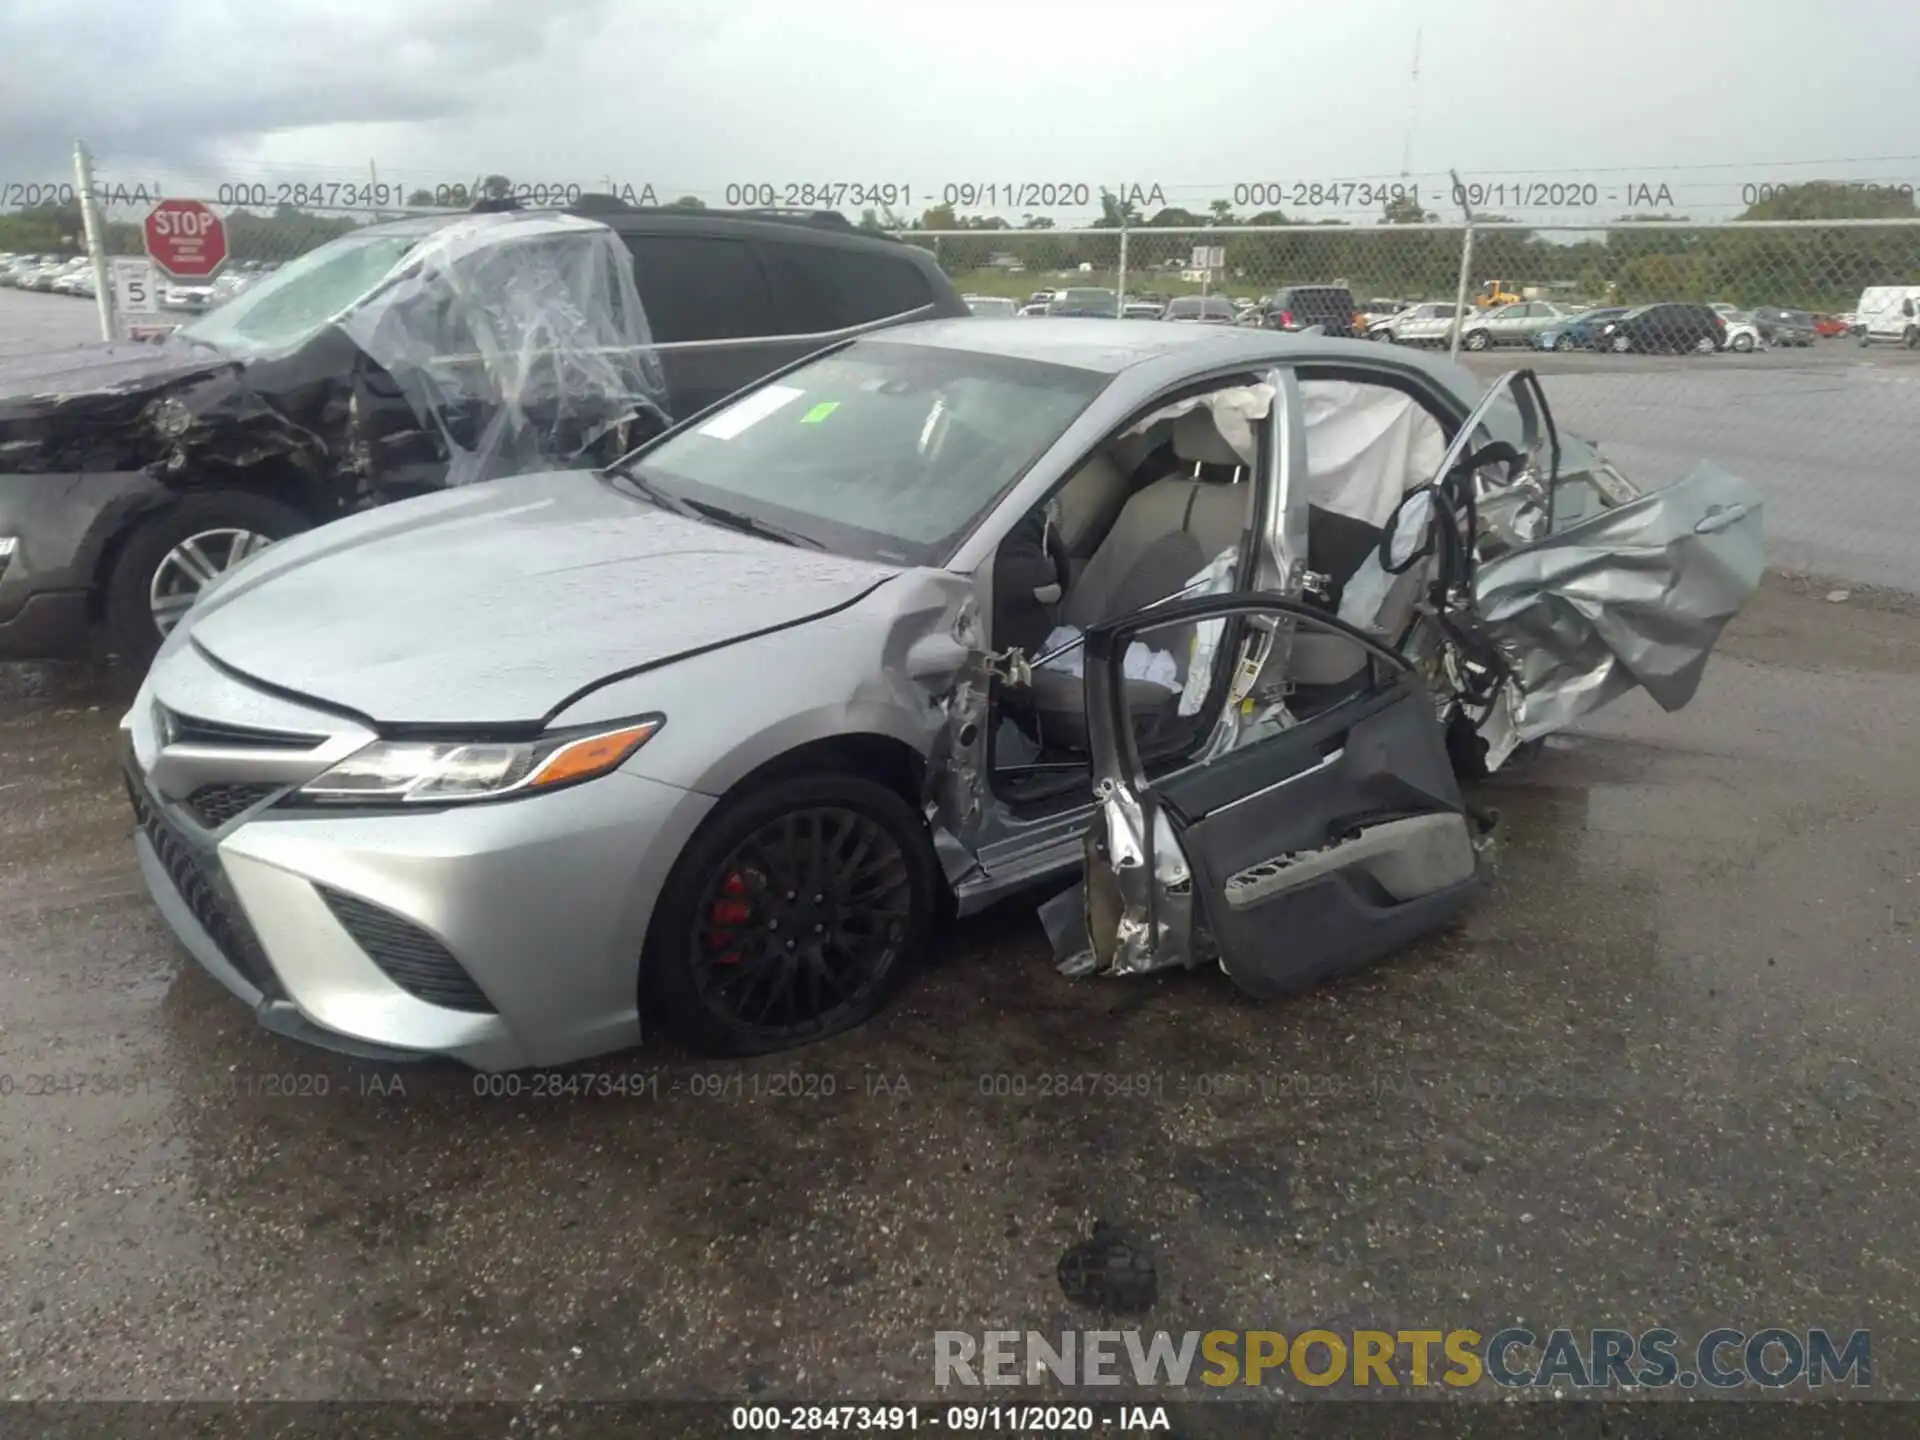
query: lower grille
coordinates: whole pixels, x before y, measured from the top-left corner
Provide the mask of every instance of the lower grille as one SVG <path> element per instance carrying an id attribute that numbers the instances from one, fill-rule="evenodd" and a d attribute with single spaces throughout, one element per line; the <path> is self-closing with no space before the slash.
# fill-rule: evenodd
<path id="1" fill-rule="evenodd" d="M 129 772 L 124 778 L 136 820 L 179 895 L 230 965 L 268 998 L 285 999 L 285 993 L 239 905 L 217 868 L 217 862 L 203 856 L 153 804 L 140 781 Z"/>
<path id="2" fill-rule="evenodd" d="M 187 799 L 186 805 L 200 823 L 210 830 L 219 828 L 279 791 L 282 787 L 276 784 L 221 784 L 201 786 Z"/>
<path id="3" fill-rule="evenodd" d="M 334 915 L 375 965 L 402 989 L 428 1003 L 450 1009 L 485 1014 L 498 1012 L 447 948 L 433 936 L 399 916 L 367 902 L 320 885 L 318 891 Z"/>

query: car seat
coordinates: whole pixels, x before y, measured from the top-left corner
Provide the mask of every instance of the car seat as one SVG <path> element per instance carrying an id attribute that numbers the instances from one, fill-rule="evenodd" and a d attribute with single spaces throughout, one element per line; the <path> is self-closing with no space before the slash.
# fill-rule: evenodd
<path id="1" fill-rule="evenodd" d="M 1222 437 L 1209 409 L 1201 407 L 1177 418 L 1171 438 L 1176 459 L 1194 468 L 1193 473 L 1156 480 L 1129 497 L 1106 536 L 1065 591 L 1060 612 L 1062 623 L 1083 631 L 1095 623 L 1136 611 L 1179 590 L 1221 552 L 1238 547 L 1246 528 L 1255 487 L 1248 481 L 1248 462 Z M 1031 698 L 1045 744 L 1083 751 L 1088 747 L 1082 677 L 1051 668 L 1034 672 Z M 1177 712 L 1178 693 L 1146 680 L 1126 680 L 1128 704 L 1139 721 L 1171 720 Z M 1143 641 L 1150 649 L 1170 651 L 1184 684 L 1193 627 L 1152 632 Z"/>

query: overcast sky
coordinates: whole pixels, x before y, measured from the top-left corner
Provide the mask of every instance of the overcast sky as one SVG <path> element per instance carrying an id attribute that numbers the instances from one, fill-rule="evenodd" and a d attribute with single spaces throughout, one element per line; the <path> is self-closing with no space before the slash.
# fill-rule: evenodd
<path id="1" fill-rule="evenodd" d="M 104 181 L 150 179 L 201 191 L 215 180 L 361 180 L 375 161 L 381 180 L 422 186 L 496 171 L 524 181 L 651 183 L 662 200 L 689 191 L 721 204 L 729 182 L 886 181 L 912 186 L 915 214 L 948 182 L 1158 183 L 1167 201 L 1197 207 L 1248 182 L 1394 179 L 1401 171 L 1412 117 L 1412 171 L 1430 177 L 1455 165 L 1471 178 L 1590 180 L 1606 189 L 1600 210 L 1617 214 L 1623 186 L 1666 182 L 1681 212 L 1738 205 L 1742 184 L 1818 177 L 1920 182 L 1920 5 L 1902 0 L 1224 0 L 1188 6 L 1068 0 L 404 0 L 354 6 L 320 0 L 0 0 L 0 183 L 68 180 L 73 137 L 86 138 Z M 1410 80 L 1417 30 L 1422 36 L 1419 84 Z"/>

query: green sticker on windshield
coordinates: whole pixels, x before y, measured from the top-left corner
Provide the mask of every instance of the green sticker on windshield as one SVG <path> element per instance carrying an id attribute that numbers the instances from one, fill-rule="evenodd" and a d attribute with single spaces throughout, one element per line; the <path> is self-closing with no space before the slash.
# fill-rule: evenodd
<path id="1" fill-rule="evenodd" d="M 800 424 L 817 424 L 822 422 L 839 407 L 840 402 L 834 401 L 825 401 L 817 404 L 801 417 Z"/>

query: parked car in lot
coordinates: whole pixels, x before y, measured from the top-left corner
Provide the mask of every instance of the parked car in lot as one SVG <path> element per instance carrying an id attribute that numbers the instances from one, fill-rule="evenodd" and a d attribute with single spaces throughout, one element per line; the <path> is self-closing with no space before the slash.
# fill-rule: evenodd
<path id="1" fill-rule="evenodd" d="M 121 655 L 142 663 L 211 578 L 293 533 L 384 502 L 553 462 L 605 460 L 674 417 L 694 414 L 847 329 L 904 316 L 965 315 L 966 309 L 929 254 L 842 222 L 662 208 L 586 218 L 548 213 L 425 217 L 362 227 L 285 265 L 161 342 L 93 346 L 0 361 L 0 585 L 0 659 L 75 654 L 98 624 Z"/>
<path id="2" fill-rule="evenodd" d="M 1841 315 L 1821 314 L 1812 316 L 1817 337 L 1823 339 L 1843 337 L 1850 332 L 1850 323 L 1848 317 Z"/>
<path id="3" fill-rule="evenodd" d="M 1751 353 L 1769 346 L 1766 332 L 1758 323 L 1751 312 L 1735 312 L 1721 317 L 1724 322 L 1724 349 L 1738 353 Z"/>
<path id="4" fill-rule="evenodd" d="M 1402 344 L 1449 346 L 1452 340 L 1458 306 L 1452 302 L 1418 302 L 1367 328 L 1367 335 L 1370 339 Z"/>
<path id="5" fill-rule="evenodd" d="M 1238 313 L 1229 299 L 1219 295 L 1174 297 L 1166 306 L 1160 318 L 1169 321 L 1233 325 Z"/>
<path id="6" fill-rule="evenodd" d="M 1359 302 L 1358 309 L 1361 320 L 1361 329 L 1363 334 L 1374 325 L 1389 319 L 1417 302 L 1412 300 L 1375 297 Z"/>
<path id="7" fill-rule="evenodd" d="M 1638 306 L 1601 326 L 1601 346 L 1614 353 L 1711 353 L 1726 347 L 1727 325 L 1725 318 L 1706 304 L 1669 302 Z"/>
<path id="8" fill-rule="evenodd" d="M 95 293 L 94 277 L 90 265 L 65 271 L 54 280 L 51 286 L 52 293 L 88 298 L 92 298 Z"/>
<path id="9" fill-rule="evenodd" d="M 1056 317 L 1087 318 L 1116 318 L 1119 313 L 1119 297 L 1113 289 L 1095 287 L 1069 287 L 1056 292 L 1048 305 L 1046 314 Z"/>
<path id="10" fill-rule="evenodd" d="M 1463 348 L 1478 351 L 1500 346 L 1529 344 L 1539 332 L 1568 321 L 1581 313 L 1574 307 L 1554 302 L 1524 301 L 1481 311 L 1466 318 L 1462 342 Z"/>
<path id="11" fill-rule="evenodd" d="M 1043 918 L 1070 973 L 1119 976 L 1214 964 L 1255 997 L 1280 996 L 1367 964 L 1458 916 L 1480 890 L 1485 815 L 1463 798 L 1454 769 L 1497 768 L 1512 751 L 1639 684 L 1668 710 L 1688 703 L 1719 630 L 1757 586 L 1764 562 L 1757 492 L 1711 466 L 1645 495 L 1551 419 L 1537 380 L 1519 373 L 1487 389 L 1451 362 L 1227 326 L 964 321 L 897 326 L 820 352 L 598 471 L 558 468 L 408 501 L 281 544 L 214 585 L 172 631 L 121 723 L 139 869 L 163 917 L 201 964 L 274 1031 L 378 1060 L 443 1055 L 485 1070 L 556 1064 L 637 1043 L 643 1015 L 710 1051 L 751 1054 L 806 1042 L 862 1022 L 898 990 L 940 921 L 1050 880 Z M 1283 559 L 1318 577 L 1306 599 L 1287 599 Z"/>
<path id="12" fill-rule="evenodd" d="M 1766 344 L 1788 347 L 1812 346 L 1820 336 L 1814 316 L 1807 312 L 1770 307 L 1755 307 L 1748 315 Z"/>
<path id="13" fill-rule="evenodd" d="M 1162 319 L 1166 308 L 1166 302 L 1143 298 L 1124 300 L 1121 310 L 1121 318 L 1155 320 Z"/>
<path id="14" fill-rule="evenodd" d="M 1011 319 L 1017 316 L 1019 307 L 1014 300 L 1008 298 L 973 295 L 966 295 L 962 298 L 970 313 L 977 317 L 999 319 Z"/>
<path id="15" fill-rule="evenodd" d="M 1318 326 L 1324 335 L 1351 339 L 1359 334 L 1354 325 L 1356 309 L 1350 290 L 1343 286 L 1312 285 L 1285 287 L 1266 299 L 1262 305 L 1263 327 L 1292 333 Z"/>
<path id="16" fill-rule="evenodd" d="M 158 302 L 163 309 L 196 312 L 206 310 L 214 301 L 213 281 L 175 281 L 162 285 Z"/>
<path id="17" fill-rule="evenodd" d="M 1601 348 L 1601 332 L 1606 323 L 1626 313 L 1629 307 L 1602 307 L 1581 311 L 1558 319 L 1537 331 L 1530 337 L 1530 344 L 1537 349 L 1565 352 Z"/>
<path id="18" fill-rule="evenodd" d="M 1920 286 L 1877 286 L 1863 291 L 1855 318 L 1854 332 L 1864 346 L 1875 344 L 1898 344 L 1910 349 L 1920 348 Z"/>

